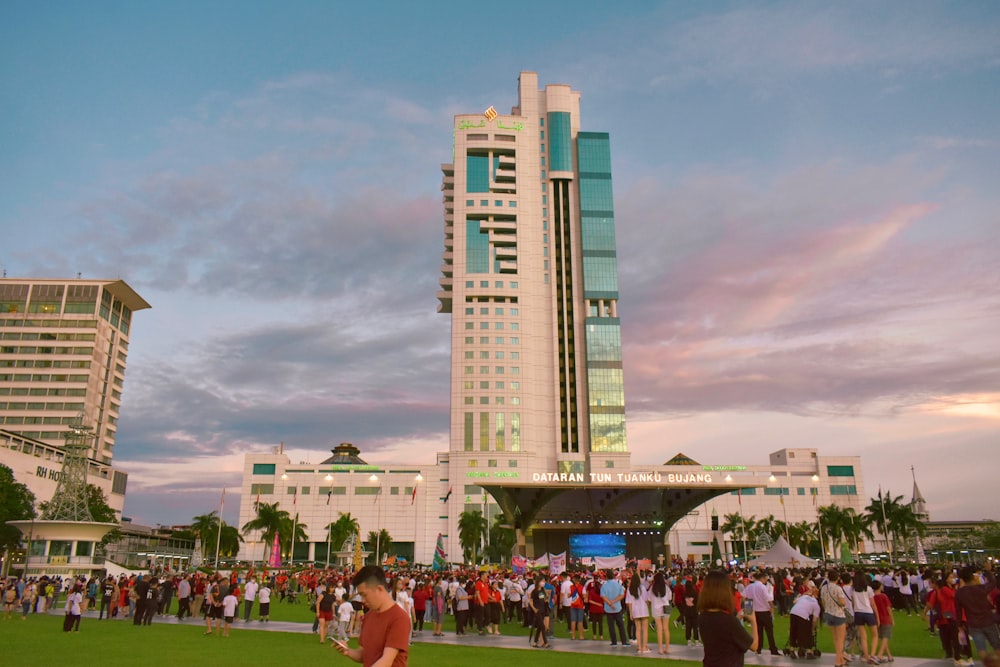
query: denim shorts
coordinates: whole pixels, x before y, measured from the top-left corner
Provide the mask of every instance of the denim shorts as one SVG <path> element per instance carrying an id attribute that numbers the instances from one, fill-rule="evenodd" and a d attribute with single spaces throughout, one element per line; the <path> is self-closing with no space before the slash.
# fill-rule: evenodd
<path id="1" fill-rule="evenodd" d="M 571 608 L 569 609 L 570 613 L 570 623 L 582 623 L 584 620 L 584 609 L 580 608 Z"/>
<path id="2" fill-rule="evenodd" d="M 824 624 L 830 627 L 835 627 L 842 626 L 846 625 L 846 618 L 843 616 L 836 616 L 831 614 L 827 612 L 823 612 L 823 620 Z"/>
<path id="3" fill-rule="evenodd" d="M 877 626 L 877 620 L 874 612 L 855 612 L 855 626 Z"/>

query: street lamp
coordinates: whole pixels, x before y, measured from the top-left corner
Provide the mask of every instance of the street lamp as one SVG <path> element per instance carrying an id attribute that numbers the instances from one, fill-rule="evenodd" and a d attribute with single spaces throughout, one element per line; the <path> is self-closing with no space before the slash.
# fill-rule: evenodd
<path id="1" fill-rule="evenodd" d="M 327 551 L 326 568 L 329 569 L 330 565 L 331 546 L 332 528 L 332 514 L 333 510 L 331 509 L 329 516 L 330 521 L 327 527 L 327 539 L 328 547 Z M 334 480 L 332 474 L 328 473 L 324 479 L 329 485 Z M 332 496 L 332 488 L 328 488 L 327 504 L 330 505 L 330 500 Z"/>
<path id="2" fill-rule="evenodd" d="M 380 551 L 381 523 L 381 503 L 379 503 L 379 507 L 377 508 L 376 525 L 376 542 L 375 563 L 379 567 Z M 379 483 L 377 494 L 376 502 L 380 501 L 382 493 L 382 485 L 378 476 L 374 473 L 369 477 L 369 481 Z"/>

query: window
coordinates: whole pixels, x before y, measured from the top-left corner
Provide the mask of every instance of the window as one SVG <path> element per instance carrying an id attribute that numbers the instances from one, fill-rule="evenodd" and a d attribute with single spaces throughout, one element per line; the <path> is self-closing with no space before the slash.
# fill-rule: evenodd
<path id="1" fill-rule="evenodd" d="M 495 206 L 500 207 L 504 206 L 503 205 L 503 201 L 501 200 L 495 200 Z"/>
<path id="2" fill-rule="evenodd" d="M 513 289 L 517 289 L 518 287 L 518 282 L 515 281 L 511 281 L 510 284 L 510 288 Z"/>
<path id="3" fill-rule="evenodd" d="M 474 323 L 472 322 L 465 322 L 465 329 L 470 330 L 474 329 Z"/>
<path id="4" fill-rule="evenodd" d="M 830 485 L 830 495 L 857 495 L 856 485 Z"/>
<path id="5" fill-rule="evenodd" d="M 480 205 L 485 207 L 488 206 L 488 200 L 481 200 L 480 203 Z"/>
<path id="6" fill-rule="evenodd" d="M 480 309 L 480 315 L 488 315 L 489 313 L 489 308 L 487 307 L 483 307 L 481 308 Z"/>
<path id="7" fill-rule="evenodd" d="M 518 397 L 512 397 L 511 400 L 511 404 L 514 405 L 520 405 L 520 398 Z"/>
<path id="8" fill-rule="evenodd" d="M 496 351 L 495 354 L 495 358 L 498 359 L 504 359 L 505 353 L 502 351 Z"/>
<path id="9" fill-rule="evenodd" d="M 511 374 L 515 374 L 515 375 L 520 373 L 520 368 L 516 366 L 510 368 L 510 370 Z"/>
<path id="10" fill-rule="evenodd" d="M 504 343 L 504 338 L 502 337 L 496 337 L 496 339 L 495 340 L 497 345 L 503 345 Z"/>
<path id="11" fill-rule="evenodd" d="M 503 281 L 496 281 L 495 283 L 495 287 L 499 289 L 501 289 L 505 286 L 504 285 Z"/>
<path id="12" fill-rule="evenodd" d="M 519 360 L 519 352 L 514 351 L 516 352 L 511 352 L 510 357 L 511 360 Z"/>
<path id="13" fill-rule="evenodd" d="M 854 477 L 854 470 L 852 465 L 829 465 L 827 468 L 827 474 L 831 477 Z"/>
<path id="14" fill-rule="evenodd" d="M 490 383 L 488 380 L 486 381 L 480 381 L 479 385 L 481 390 L 482 389 L 489 389 Z"/>
<path id="15" fill-rule="evenodd" d="M 790 495 L 790 491 L 788 487 L 777 487 L 773 488 L 764 488 L 764 495 L 769 496 L 785 496 Z"/>
<path id="16" fill-rule="evenodd" d="M 498 374 L 503 374 L 504 372 L 504 367 L 502 366 L 496 366 L 495 369 L 495 373 Z"/>
<path id="17" fill-rule="evenodd" d="M 519 337 L 511 337 L 510 340 L 510 344 L 513 345 L 518 345 L 519 343 Z"/>
<path id="18" fill-rule="evenodd" d="M 466 281 L 465 283 L 465 287 L 468 288 L 474 288 L 474 281 Z"/>
<path id="19" fill-rule="evenodd" d="M 479 370 L 480 374 L 488 374 L 489 370 L 489 366 L 480 366 Z"/>
<path id="20" fill-rule="evenodd" d="M 510 326 L 511 330 L 515 330 L 515 331 L 519 330 L 519 323 L 515 322 L 514 322 L 510 324 Z"/>
<path id="21" fill-rule="evenodd" d="M 489 337 L 480 337 L 479 342 L 483 345 L 488 345 L 489 343 Z"/>
<path id="22" fill-rule="evenodd" d="M 474 401 L 472 396 L 468 396 L 464 397 L 464 403 L 465 405 L 469 405 L 473 404 Z"/>
<path id="23" fill-rule="evenodd" d="M 519 309 L 517 308 L 511 308 L 510 311 L 510 315 L 513 316 L 518 316 L 519 314 Z"/>
<path id="24" fill-rule="evenodd" d="M 251 484 L 251 495 L 256 496 L 257 494 L 264 495 L 272 495 L 274 492 L 274 484 Z"/>
<path id="25" fill-rule="evenodd" d="M 474 204 L 474 200 L 466 200 L 465 203 L 466 206 L 473 206 Z"/>
<path id="26" fill-rule="evenodd" d="M 504 314 L 504 308 L 500 307 L 496 307 L 498 308 L 495 308 L 495 315 L 499 316 L 503 316 Z"/>
<path id="27" fill-rule="evenodd" d="M 480 325 L 480 329 L 489 329 L 489 323 L 487 322 L 481 322 Z"/>
<path id="28" fill-rule="evenodd" d="M 495 329 L 498 330 L 503 330 L 504 328 L 504 323 L 502 322 L 496 322 L 495 325 Z"/>
<path id="29" fill-rule="evenodd" d="M 489 351 L 480 351 L 480 358 L 483 359 L 489 359 L 490 355 Z"/>
<path id="30" fill-rule="evenodd" d="M 468 315 L 473 315 L 474 313 L 474 308 L 470 307 L 466 307 L 468 308 L 465 308 L 465 314 Z"/>
<path id="31" fill-rule="evenodd" d="M 474 344 L 474 337 L 468 336 L 464 339 L 465 344 Z"/>
<path id="32" fill-rule="evenodd" d="M 489 397 L 485 396 L 481 396 L 483 397 L 480 397 L 480 404 L 487 405 L 489 404 Z"/>
<path id="33" fill-rule="evenodd" d="M 495 384 L 495 388 L 498 389 L 504 389 L 504 381 L 497 381 Z"/>
<path id="34" fill-rule="evenodd" d="M 464 356 L 465 354 L 465 359 L 473 359 L 474 357 L 474 352 L 470 350 L 466 351 L 465 350 Z"/>
<path id="35" fill-rule="evenodd" d="M 275 474 L 276 466 L 275 464 L 256 463 L 253 464 L 252 473 L 254 475 L 271 475 Z"/>
<path id="36" fill-rule="evenodd" d="M 464 373 L 467 374 L 471 374 L 475 371 L 474 370 L 473 366 L 465 366 L 464 369 Z"/>
<path id="37" fill-rule="evenodd" d="M 469 390 L 474 388 L 474 381 L 464 381 L 463 386 L 463 388 Z"/>
<path id="38" fill-rule="evenodd" d="M 489 461 L 488 459 L 488 467 L 492 467 L 493 468 L 497 467 L 497 460 L 490 459 Z"/>
<path id="39" fill-rule="evenodd" d="M 520 388 L 520 381 L 510 382 L 510 388 L 513 390 L 519 390 Z"/>
<path id="40" fill-rule="evenodd" d="M 489 281 L 481 281 L 480 283 L 480 287 L 483 288 L 489 288 Z"/>
<path id="41" fill-rule="evenodd" d="M 517 201 L 513 201 L 513 200 L 509 202 L 509 207 L 516 208 L 517 206 Z"/>

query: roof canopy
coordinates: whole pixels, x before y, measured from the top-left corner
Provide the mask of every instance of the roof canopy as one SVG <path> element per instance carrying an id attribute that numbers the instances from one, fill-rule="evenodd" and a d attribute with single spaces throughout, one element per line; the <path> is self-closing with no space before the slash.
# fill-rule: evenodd
<path id="1" fill-rule="evenodd" d="M 811 567 L 817 565 L 818 561 L 802 554 L 785 540 L 781 535 L 772 548 L 760 556 L 748 562 L 748 566 L 764 567 L 768 566 L 779 567 Z"/>

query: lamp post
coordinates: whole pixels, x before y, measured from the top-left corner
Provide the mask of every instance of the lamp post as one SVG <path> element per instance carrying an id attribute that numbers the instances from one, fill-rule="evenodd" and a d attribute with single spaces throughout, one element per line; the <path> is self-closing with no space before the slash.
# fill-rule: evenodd
<path id="1" fill-rule="evenodd" d="M 376 519 L 376 542 L 375 565 L 379 567 L 380 551 L 381 523 L 381 505 L 380 501 L 382 493 L 382 484 L 378 476 L 374 473 L 369 477 L 369 481 L 378 483 L 376 502 L 378 505 Z"/>
<path id="2" fill-rule="evenodd" d="M 328 518 L 330 521 L 327 527 L 327 550 L 326 567 L 328 570 L 330 566 L 332 523 L 332 514 L 333 510 L 331 509 Z M 332 488 L 328 488 L 327 503 L 329 505 L 331 504 L 332 494 Z M 328 473 L 324 479 L 329 485 L 333 480 L 333 475 Z"/>

